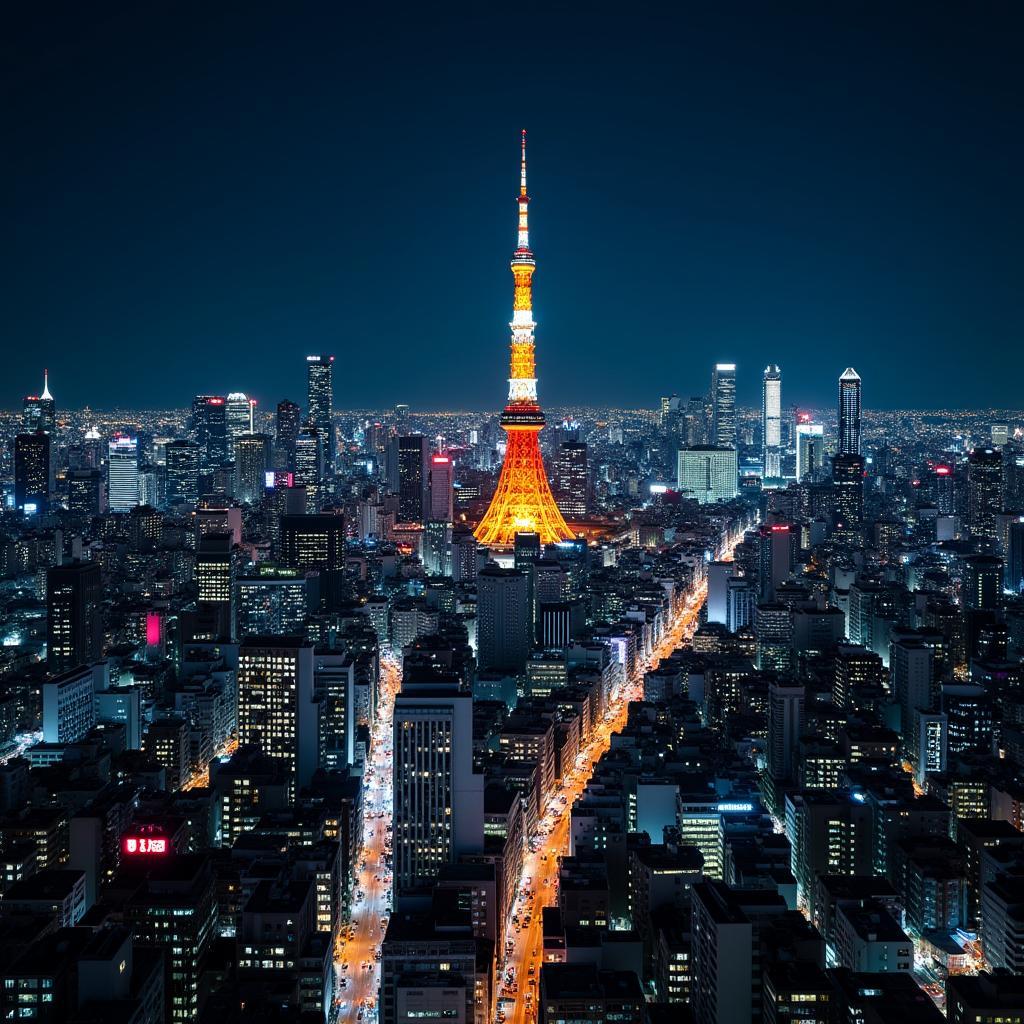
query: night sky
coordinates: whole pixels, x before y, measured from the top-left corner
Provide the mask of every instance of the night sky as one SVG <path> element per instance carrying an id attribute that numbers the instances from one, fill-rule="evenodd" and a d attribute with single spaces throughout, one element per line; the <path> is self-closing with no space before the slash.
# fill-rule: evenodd
<path id="1" fill-rule="evenodd" d="M 0 217 L 0 319 L 4 358 L 0 406 L 10 408 L 39 387 L 46 364 L 59 407 L 184 406 L 196 392 L 243 390 L 269 405 L 286 396 L 305 402 L 304 354 L 335 352 L 337 407 L 496 408 L 505 400 L 519 128 L 528 128 L 541 402 L 655 406 L 660 394 L 705 391 L 715 360 L 738 362 L 740 402 L 757 403 L 764 363 L 782 364 L 784 403 L 833 403 L 837 376 L 850 363 L 863 375 L 865 407 L 1024 406 L 1022 79 L 1024 20 L 1019 4 L 699 4 L 673 13 L 640 4 L 432 5 L 136 3 L 42 6 L 19 22 L 9 10 L 0 37 Z"/>

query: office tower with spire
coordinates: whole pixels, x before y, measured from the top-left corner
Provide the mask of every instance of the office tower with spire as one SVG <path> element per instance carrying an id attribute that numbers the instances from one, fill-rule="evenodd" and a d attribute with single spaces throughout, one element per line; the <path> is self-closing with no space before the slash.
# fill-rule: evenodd
<path id="1" fill-rule="evenodd" d="M 286 471 L 295 471 L 295 446 L 301 426 L 301 409 L 297 404 L 287 399 L 278 402 L 276 413 L 275 468 Z"/>
<path id="2" fill-rule="evenodd" d="M 139 505 L 139 483 L 138 438 L 120 434 L 110 439 L 108 446 L 108 508 L 111 513 L 127 512 Z"/>
<path id="3" fill-rule="evenodd" d="M 861 456 L 861 378 L 852 367 L 847 367 L 839 378 L 838 434 L 838 454 Z"/>
<path id="4" fill-rule="evenodd" d="M 317 429 L 322 439 L 322 451 L 325 468 L 332 472 L 335 464 L 335 450 L 333 426 L 333 377 L 334 355 L 319 354 L 306 356 L 307 370 L 307 424 Z"/>
<path id="5" fill-rule="evenodd" d="M 25 397 L 23 403 L 23 429 L 27 434 L 42 430 L 51 436 L 55 430 L 55 403 L 48 387 L 48 369 L 44 369 L 44 389 L 40 395 L 30 395 Z"/>
<path id="6" fill-rule="evenodd" d="M 545 418 L 538 401 L 535 361 L 534 321 L 532 311 L 532 277 L 537 263 L 529 246 L 528 219 L 529 199 L 526 182 L 526 133 L 524 129 L 521 139 L 521 179 L 518 199 L 519 219 L 518 244 L 510 263 L 514 279 L 514 297 L 508 401 L 501 417 L 501 425 L 507 434 L 507 448 L 497 487 L 488 510 L 475 531 L 479 543 L 498 548 L 512 548 L 516 532 L 536 531 L 544 544 L 572 538 L 573 534 L 558 508 L 551 490 L 540 450 L 539 437 Z"/>
<path id="7" fill-rule="evenodd" d="M 770 365 L 765 368 L 763 382 L 762 421 L 763 455 L 763 481 L 776 481 L 782 478 L 782 433 L 781 396 L 781 373 L 778 365 Z"/>
<path id="8" fill-rule="evenodd" d="M 735 448 L 737 440 L 736 417 L 736 363 L 717 363 L 714 368 L 711 387 L 712 415 L 711 444 L 720 448 Z"/>

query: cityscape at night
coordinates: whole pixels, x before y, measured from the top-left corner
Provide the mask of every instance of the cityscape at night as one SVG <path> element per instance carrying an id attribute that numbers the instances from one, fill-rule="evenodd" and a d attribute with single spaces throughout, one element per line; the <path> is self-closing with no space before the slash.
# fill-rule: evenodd
<path id="1" fill-rule="evenodd" d="M 1022 1024 L 1024 1020 L 1024 350 L 1019 49 L 1024 21 L 1009 5 L 979 10 L 756 8 L 626 12 L 596 5 L 387 18 L 322 6 L 113 4 L 101 9 L 27 14 L 13 23 L 0 76 L 13 124 L 0 395 L 0 1008 L 4 1020 L 64 1024 L 855 1024 Z"/>

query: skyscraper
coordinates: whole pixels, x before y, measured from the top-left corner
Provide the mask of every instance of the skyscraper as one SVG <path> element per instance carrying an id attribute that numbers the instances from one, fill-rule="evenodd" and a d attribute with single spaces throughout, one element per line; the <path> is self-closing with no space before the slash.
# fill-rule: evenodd
<path id="1" fill-rule="evenodd" d="M 138 442 L 137 438 L 124 435 L 117 435 L 110 440 L 108 446 L 108 508 L 113 513 L 126 512 L 139 505 L 139 493 Z"/>
<path id="2" fill-rule="evenodd" d="M 477 576 L 478 598 L 477 654 L 480 669 L 493 669 L 513 673 L 523 671 L 530 647 L 530 618 L 528 578 L 526 573 L 490 563 Z"/>
<path id="3" fill-rule="evenodd" d="M 515 280 L 508 400 L 500 422 L 507 435 L 506 454 L 498 484 L 488 510 L 476 531 L 476 538 L 484 545 L 511 548 L 516 533 L 525 530 L 538 531 L 544 544 L 571 538 L 572 534 L 554 500 L 541 455 L 538 436 L 546 421 L 538 403 L 532 299 L 532 278 L 535 268 L 535 258 L 529 247 L 528 218 L 529 198 L 526 185 L 526 132 L 522 132 L 521 179 L 518 199 L 519 217 L 518 244 L 510 264 Z"/>
<path id="4" fill-rule="evenodd" d="M 44 369 L 44 388 L 42 394 L 26 396 L 23 402 L 23 429 L 27 434 L 41 429 L 49 434 L 53 434 L 55 430 L 55 403 L 48 389 L 48 370 Z"/>
<path id="5" fill-rule="evenodd" d="M 231 639 L 234 624 L 233 605 L 234 588 L 233 582 L 232 534 L 228 532 L 211 532 L 199 538 L 196 556 L 196 581 L 198 589 L 198 607 L 202 620 L 200 629 L 210 640 Z"/>
<path id="6" fill-rule="evenodd" d="M 279 636 L 244 638 L 239 648 L 238 679 L 238 739 L 241 746 L 256 745 L 267 755 L 283 763 L 291 775 L 296 789 L 309 783 L 318 765 L 318 731 L 314 684 L 314 649 L 300 638 Z"/>
<path id="7" fill-rule="evenodd" d="M 861 378 L 852 367 L 847 367 L 839 378 L 838 437 L 838 455 L 861 455 Z"/>
<path id="8" fill-rule="evenodd" d="M 276 414 L 276 437 L 275 441 L 276 449 L 275 468 L 294 472 L 295 446 L 301 424 L 301 411 L 299 405 L 287 399 L 278 402 Z"/>
<path id="9" fill-rule="evenodd" d="M 200 395 L 193 398 L 192 415 L 196 438 L 201 450 L 201 468 L 206 469 L 214 469 L 220 467 L 228 458 L 228 444 L 226 402 L 223 396 Z"/>
<path id="10" fill-rule="evenodd" d="M 101 570 L 98 563 L 77 561 L 52 567 L 47 572 L 47 666 L 51 672 L 64 672 L 81 665 L 87 665 L 101 658 L 103 653 L 102 592 Z"/>
<path id="11" fill-rule="evenodd" d="M 736 363 L 720 363 L 715 365 L 713 373 L 711 393 L 712 403 L 712 421 L 711 440 L 714 446 L 724 448 L 735 448 L 737 439 L 735 402 L 736 390 Z"/>
<path id="12" fill-rule="evenodd" d="M 781 373 L 778 365 L 770 365 L 765 368 L 763 382 L 762 423 L 763 443 L 763 480 L 778 480 L 782 477 L 781 394 Z"/>
<path id="13" fill-rule="evenodd" d="M 323 451 L 323 438 L 320 431 L 313 426 L 300 431 L 295 443 L 295 451 L 294 484 L 306 487 L 307 503 L 307 510 L 312 513 L 320 508 L 320 492 L 323 475 L 324 458 Z"/>
<path id="14" fill-rule="evenodd" d="M 454 466 L 451 457 L 446 454 L 434 454 L 430 459 L 429 502 L 430 507 L 428 521 L 451 523 L 453 519 L 453 484 Z"/>
<path id="15" fill-rule="evenodd" d="M 796 425 L 796 479 L 801 482 L 807 477 L 814 479 L 822 470 L 824 466 L 824 430 L 823 425 L 805 422 Z"/>
<path id="16" fill-rule="evenodd" d="M 238 436 L 250 431 L 251 411 L 250 401 L 246 394 L 241 392 L 233 392 L 228 394 L 225 405 L 225 412 L 228 456 L 229 460 L 234 459 L 234 451 L 235 441 Z"/>
<path id="17" fill-rule="evenodd" d="M 564 441 L 559 447 L 555 468 L 555 497 L 560 510 L 566 517 L 582 517 L 586 515 L 588 502 L 588 449 L 585 443 L 577 441 Z"/>
<path id="18" fill-rule="evenodd" d="M 421 434 L 408 434 L 396 437 L 393 442 L 397 447 L 397 470 L 398 522 L 422 522 L 428 494 L 429 476 L 427 439 Z"/>
<path id="19" fill-rule="evenodd" d="M 198 486 L 201 450 L 197 443 L 186 440 L 178 440 L 168 443 L 165 449 L 166 493 L 166 503 L 170 508 L 179 505 L 194 506 L 198 500 Z"/>
<path id="20" fill-rule="evenodd" d="M 399 895 L 434 881 L 445 864 L 454 863 L 461 854 L 478 852 L 483 842 L 483 776 L 473 772 L 472 696 L 452 684 L 411 684 L 406 682 L 395 700 L 393 723 L 393 788 L 394 882 Z"/>
<path id="21" fill-rule="evenodd" d="M 271 442 L 269 436 L 262 434 L 243 433 L 235 437 L 235 498 L 242 502 L 253 504 L 260 500 L 263 496 L 266 485 L 266 474 L 271 468 Z"/>
<path id="22" fill-rule="evenodd" d="M 1002 485 L 1003 463 L 1002 452 L 996 448 L 988 446 L 975 448 L 970 454 L 968 460 L 968 506 L 969 526 L 972 536 L 996 538 L 996 517 L 1002 508 Z"/>
<path id="23" fill-rule="evenodd" d="M 736 496 L 738 477 L 737 449 L 711 446 L 697 446 L 692 448 L 681 449 L 678 453 L 677 468 L 677 484 L 680 491 L 703 504 L 729 500 Z"/>
<path id="24" fill-rule="evenodd" d="M 858 454 L 840 453 L 833 458 L 832 474 L 834 499 L 833 508 L 834 530 L 842 538 L 851 543 L 857 543 L 861 538 L 864 504 L 863 492 L 864 458 Z"/>
<path id="25" fill-rule="evenodd" d="M 15 506 L 26 513 L 44 512 L 48 509 L 51 492 L 52 469 L 51 452 L 51 437 L 46 431 L 39 429 L 32 433 L 21 433 L 16 435 L 14 449 Z"/>
<path id="26" fill-rule="evenodd" d="M 323 440 L 323 459 L 328 470 L 333 470 L 335 462 L 335 450 L 333 426 L 333 355 L 320 354 L 307 356 L 307 387 L 308 391 L 307 422 L 320 432 Z"/>

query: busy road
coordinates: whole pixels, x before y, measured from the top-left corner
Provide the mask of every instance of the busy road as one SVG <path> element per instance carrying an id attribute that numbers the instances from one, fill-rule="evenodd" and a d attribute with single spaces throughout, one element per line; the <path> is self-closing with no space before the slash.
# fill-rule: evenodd
<path id="1" fill-rule="evenodd" d="M 379 950 L 392 904 L 392 876 L 390 864 L 392 816 L 392 722 L 395 696 L 400 686 L 401 670 L 397 662 L 382 659 L 378 705 L 372 732 L 369 758 L 364 777 L 363 806 L 364 831 L 361 860 L 356 869 L 348 921 L 343 923 L 335 957 L 336 983 L 335 1008 L 339 1021 L 370 1022 L 377 1020 L 377 1001 L 380 978 Z"/>
<path id="2" fill-rule="evenodd" d="M 614 694 L 603 721 L 577 759 L 575 768 L 564 780 L 549 803 L 534 835 L 530 837 L 519 891 L 514 907 L 503 959 L 499 972 L 499 992 L 496 1020 L 508 1024 L 533 1024 L 537 1019 L 538 984 L 543 951 L 542 909 L 557 903 L 558 870 L 559 858 L 568 852 L 571 807 L 584 791 L 592 773 L 593 765 L 610 746 L 611 736 L 626 725 L 629 701 L 642 697 L 642 672 L 677 650 L 696 628 L 700 610 L 706 596 L 706 581 L 696 586 L 648 661 L 641 666 L 641 671 Z M 732 544 L 724 555 L 731 557 Z"/>

